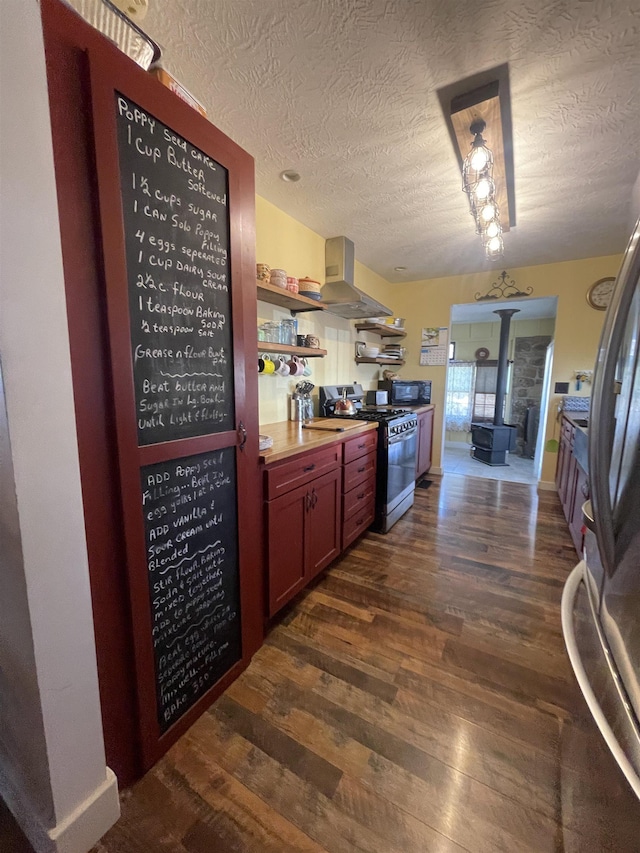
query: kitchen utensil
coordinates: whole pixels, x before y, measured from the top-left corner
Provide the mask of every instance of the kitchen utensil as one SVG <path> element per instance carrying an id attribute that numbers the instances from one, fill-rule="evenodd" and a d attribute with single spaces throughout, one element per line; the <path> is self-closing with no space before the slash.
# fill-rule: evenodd
<path id="1" fill-rule="evenodd" d="M 321 287 L 320 282 L 309 278 L 309 277 L 298 278 L 299 293 L 313 299 L 320 299 L 320 293 Z"/>
<path id="2" fill-rule="evenodd" d="M 388 405 L 388 392 L 383 390 L 374 390 L 372 391 L 367 391 L 365 399 L 367 406 L 384 406 Z"/>
<path id="3" fill-rule="evenodd" d="M 265 264 L 256 264 L 256 274 L 258 282 L 263 282 L 270 283 L 270 278 L 271 272 L 269 266 Z"/>
<path id="4" fill-rule="evenodd" d="M 281 332 L 280 337 L 280 343 L 281 343 L 291 346 L 296 346 L 296 337 L 297 323 L 296 319 L 286 318 L 280 321 Z"/>
<path id="5" fill-rule="evenodd" d="M 290 402 L 290 406 L 289 419 L 295 422 L 299 422 L 305 420 L 306 410 L 305 398 L 302 394 L 295 392 L 291 395 Z"/>
<path id="6" fill-rule="evenodd" d="M 259 372 L 265 374 L 274 374 L 276 366 L 270 356 L 265 354 L 258 360 Z"/>
<path id="7" fill-rule="evenodd" d="M 346 386 L 343 390 L 343 397 L 337 401 L 335 405 L 335 412 L 345 415 L 354 415 L 356 412 L 356 408 L 352 400 L 348 399 Z"/>
<path id="8" fill-rule="evenodd" d="M 290 369 L 288 364 L 283 357 L 278 357 L 275 363 L 275 373 L 283 377 L 287 377 L 290 373 Z"/>
<path id="9" fill-rule="evenodd" d="M 272 447 L 273 443 L 273 439 L 270 435 L 260 434 L 259 437 L 259 450 L 262 451 L 266 450 Z"/>
<path id="10" fill-rule="evenodd" d="M 287 362 L 290 372 L 290 376 L 298 376 L 303 375 L 304 371 L 304 366 L 299 359 L 295 356 L 293 356 L 290 361 Z"/>
<path id="11" fill-rule="evenodd" d="M 270 283 L 282 288 L 286 290 L 287 284 L 287 275 L 285 270 L 279 269 L 272 269 L 270 273 Z"/>
<path id="12" fill-rule="evenodd" d="M 328 424 L 323 425 L 321 424 L 312 424 L 306 423 L 302 425 L 303 430 L 304 429 L 321 430 L 337 432 L 341 432 L 345 431 L 345 426 L 335 426 Z"/>
<path id="13" fill-rule="evenodd" d="M 356 353 L 357 357 L 375 358 L 379 355 L 380 349 L 376 346 L 372 346 L 364 342 L 356 342 Z"/>

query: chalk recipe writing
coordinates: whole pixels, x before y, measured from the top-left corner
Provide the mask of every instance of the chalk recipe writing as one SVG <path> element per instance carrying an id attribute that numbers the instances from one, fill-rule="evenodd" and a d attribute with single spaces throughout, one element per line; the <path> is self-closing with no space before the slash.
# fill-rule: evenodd
<path id="1" fill-rule="evenodd" d="M 142 504 L 145 531 L 155 667 L 158 719 L 162 732 L 178 719 L 241 658 L 241 643 L 237 535 L 235 448 L 228 448 L 147 466 L 141 469 Z"/>
<path id="2" fill-rule="evenodd" d="M 116 92 L 116 119 L 124 227 L 138 443 L 144 445 L 224 431 L 234 427 L 229 240 L 228 170 L 124 96 Z"/>

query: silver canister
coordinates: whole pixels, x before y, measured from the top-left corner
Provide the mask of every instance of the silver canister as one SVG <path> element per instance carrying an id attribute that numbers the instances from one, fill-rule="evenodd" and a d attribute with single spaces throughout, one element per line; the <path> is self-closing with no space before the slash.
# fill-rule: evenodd
<path id="1" fill-rule="evenodd" d="M 306 416 L 306 404 L 305 397 L 301 394 L 295 392 L 291 394 L 290 405 L 290 412 L 289 419 L 292 421 L 299 422 L 305 420 Z"/>

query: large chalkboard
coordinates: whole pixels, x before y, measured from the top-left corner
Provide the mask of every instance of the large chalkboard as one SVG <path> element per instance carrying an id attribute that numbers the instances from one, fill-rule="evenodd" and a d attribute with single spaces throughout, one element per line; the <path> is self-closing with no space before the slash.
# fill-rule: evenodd
<path id="1" fill-rule="evenodd" d="M 234 429 L 229 242 L 228 173 L 226 169 L 129 99 L 116 92 L 117 139 L 123 211 L 138 441 L 141 446 Z"/>
<path id="2" fill-rule="evenodd" d="M 235 447 L 145 466 L 141 470 L 141 479 L 154 650 L 158 720 L 161 731 L 165 731 L 241 658 L 241 632 L 239 595 Z"/>

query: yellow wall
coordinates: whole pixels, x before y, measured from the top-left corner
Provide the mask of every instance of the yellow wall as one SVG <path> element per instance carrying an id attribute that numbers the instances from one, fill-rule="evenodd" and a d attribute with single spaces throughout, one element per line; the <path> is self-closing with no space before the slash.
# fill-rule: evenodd
<path id="1" fill-rule="evenodd" d="M 497 359 L 499 351 L 500 321 L 492 323 L 454 323 L 451 329 L 450 339 L 456 343 L 455 354 L 455 360 L 472 361 L 476 359 L 475 353 L 479 347 L 485 347 L 490 351 L 489 359 Z M 511 322 L 509 340 L 509 357 L 512 358 L 513 347 L 515 338 L 545 335 L 553 337 L 555 322 L 553 318 L 549 318 L 526 320 L 518 320 L 514 318 Z"/>
<path id="2" fill-rule="evenodd" d="M 298 277 L 306 276 L 324 283 L 325 272 L 325 239 L 262 198 L 256 197 L 256 258 L 258 263 L 267 263 L 271 268 L 283 268 L 291 275 Z M 320 338 L 320 346 L 328 351 L 327 357 L 311 359 L 312 375 L 307 379 L 315 385 L 344 384 L 357 381 L 367 390 L 376 388 L 382 369 L 374 365 L 355 365 L 355 340 L 366 340 L 380 345 L 380 338 L 370 334 L 356 334 L 353 322 L 322 311 L 297 314 L 299 334 L 314 334 Z M 260 424 L 266 424 L 286 420 L 289 414 L 289 396 L 300 378 L 293 379 L 270 375 L 259 375 L 259 402 Z M 388 283 L 356 260 L 355 277 L 356 285 L 392 309 Z M 258 323 L 291 317 L 290 312 L 267 303 L 258 301 Z"/>
<path id="3" fill-rule="evenodd" d="M 584 297 L 589 285 L 599 278 L 616 275 L 622 256 L 616 255 L 560 263 L 509 269 L 509 275 L 523 291 L 532 286 L 534 297 L 558 296 L 552 383 L 566 381 L 572 382 L 571 393 L 575 387 L 574 374 L 577 369 L 589 369 L 593 367 L 604 314 L 589 307 Z M 452 304 L 474 303 L 476 292 L 486 292 L 499 273 L 495 271 L 390 285 L 388 291 L 398 314 L 407 318 L 407 363 L 400 373 L 410 378 L 430 378 L 433 382 L 432 402 L 436 405 L 433 464 L 436 469 L 440 466 L 446 367 L 420 367 L 419 362 L 421 327 L 426 326 L 449 326 Z M 544 452 L 541 482 L 553 482 L 557 457 L 555 453 Z M 556 415 L 560 397 L 552 394 L 547 421 L 547 438 L 557 437 Z M 588 394 L 590 390 L 588 386 L 582 390 Z"/>
<path id="4" fill-rule="evenodd" d="M 433 382 L 432 402 L 436 405 L 433 463 L 435 470 L 440 468 L 446 367 L 420 367 L 419 362 L 421 330 L 423 326 L 450 326 L 451 305 L 473 303 L 476 292 L 486 292 L 500 270 L 397 284 L 391 284 L 356 261 L 356 285 L 393 310 L 395 315 L 406 318 L 407 336 L 402 343 L 407 347 L 406 365 L 398 370 L 400 375 L 409 378 L 430 378 Z M 555 345 L 552 382 L 567 381 L 571 383 L 570 393 L 575 394 L 574 371 L 593 367 L 604 314 L 589 307 L 584 297 L 589 285 L 599 278 L 616 275 L 622 256 L 616 255 L 559 263 L 509 269 L 509 275 L 523 291 L 531 286 L 533 297 L 558 296 L 558 308 L 554 335 Z M 308 276 L 323 282 L 325 239 L 262 198 L 256 197 L 257 262 L 280 268 L 297 277 Z M 353 323 L 325 312 L 298 314 L 299 332 L 316 334 L 328 356 L 311 361 L 313 373 L 309 380 L 316 385 L 341 384 L 358 381 L 367 389 L 374 389 L 383 369 L 370 365 L 355 365 L 354 344 L 358 338 L 380 345 L 380 338 L 370 334 L 356 334 Z M 288 399 L 297 379 L 259 376 L 260 423 L 265 424 L 288 419 Z M 259 322 L 291 316 L 288 312 L 266 303 L 258 302 Z M 552 395 L 547 420 L 547 438 L 557 437 L 556 415 L 560 397 Z M 553 483 L 557 455 L 545 451 L 541 481 Z M 580 393 L 588 395 L 591 388 L 586 384 Z"/>

